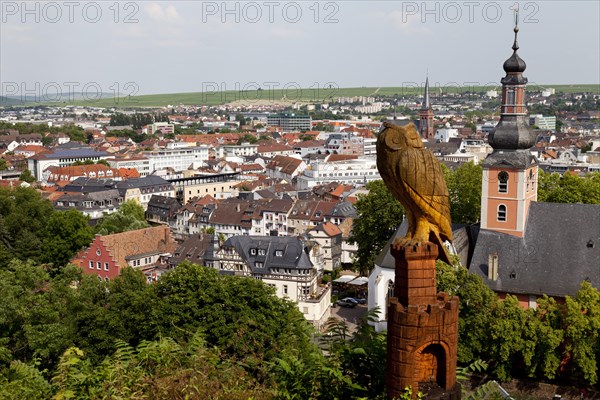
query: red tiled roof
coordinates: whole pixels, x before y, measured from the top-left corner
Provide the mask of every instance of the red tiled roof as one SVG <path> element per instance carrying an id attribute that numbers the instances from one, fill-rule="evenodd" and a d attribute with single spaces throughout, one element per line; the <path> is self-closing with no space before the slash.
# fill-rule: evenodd
<path id="1" fill-rule="evenodd" d="M 302 162 L 302 160 L 293 157 L 278 155 L 271 160 L 267 166 L 267 169 L 274 170 L 280 170 L 284 174 L 291 175 L 298 169 Z"/>
<path id="2" fill-rule="evenodd" d="M 331 154 L 326 158 L 326 162 L 331 162 L 348 160 L 357 159 L 360 157 L 358 155 L 354 155 L 336 154 Z"/>
<path id="3" fill-rule="evenodd" d="M 293 148 L 289 146 L 284 144 L 275 143 L 271 143 L 269 144 L 259 145 L 257 151 L 259 153 L 280 152 L 289 152 L 293 151 Z"/>

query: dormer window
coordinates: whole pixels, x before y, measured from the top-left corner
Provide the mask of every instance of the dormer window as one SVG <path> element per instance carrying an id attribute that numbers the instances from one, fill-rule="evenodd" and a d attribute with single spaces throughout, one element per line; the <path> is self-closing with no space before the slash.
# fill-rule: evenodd
<path id="1" fill-rule="evenodd" d="M 501 193 L 507 193 L 508 189 L 508 182 L 509 174 L 505 171 L 501 171 L 498 175 L 498 192 Z"/>
<path id="2" fill-rule="evenodd" d="M 251 248 L 250 250 L 250 254 L 252 255 L 256 255 L 257 253 L 257 249 L 255 248 Z"/>
<path id="3" fill-rule="evenodd" d="M 266 255 L 266 250 L 264 249 L 258 249 L 258 254 L 259 256 L 263 256 Z"/>
<path id="4" fill-rule="evenodd" d="M 278 257 L 283 257 L 283 250 L 276 250 L 275 252 L 275 256 Z"/>

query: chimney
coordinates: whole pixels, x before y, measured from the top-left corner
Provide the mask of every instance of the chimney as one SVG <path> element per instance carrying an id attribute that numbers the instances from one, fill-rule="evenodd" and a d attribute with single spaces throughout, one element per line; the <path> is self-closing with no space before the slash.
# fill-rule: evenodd
<path id="1" fill-rule="evenodd" d="M 488 280 L 495 281 L 498 279 L 498 255 L 497 253 L 493 253 L 489 255 L 488 262 Z"/>

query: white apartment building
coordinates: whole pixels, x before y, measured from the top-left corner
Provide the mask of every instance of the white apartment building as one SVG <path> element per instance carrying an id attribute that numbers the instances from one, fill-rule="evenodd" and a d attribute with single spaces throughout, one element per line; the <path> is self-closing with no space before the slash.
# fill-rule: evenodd
<path id="1" fill-rule="evenodd" d="M 216 151 L 217 158 L 224 158 L 236 156 L 241 157 L 252 156 L 258 153 L 258 145 L 245 142 L 239 145 L 224 144 L 219 146 L 215 149 Z"/>
<path id="2" fill-rule="evenodd" d="M 149 159 L 150 165 L 150 172 L 162 169 L 167 167 L 172 168 L 176 171 L 182 171 L 190 168 L 195 169 L 199 168 L 203 163 L 209 159 L 209 147 L 205 145 L 201 146 L 187 147 L 177 147 L 176 145 L 169 148 L 152 151 L 144 152 L 144 155 Z"/>
<path id="3" fill-rule="evenodd" d="M 378 172 L 375 159 L 367 158 L 358 158 L 360 159 L 347 160 L 332 162 L 317 162 L 306 168 L 302 174 L 297 177 L 297 190 L 310 189 L 318 185 L 334 182 L 357 185 L 381 179 L 379 172 Z"/>
<path id="4" fill-rule="evenodd" d="M 369 157 L 369 156 L 376 157 L 376 145 L 377 139 L 375 138 L 363 138 L 363 152 L 364 156 Z"/>
<path id="5" fill-rule="evenodd" d="M 437 129 L 434 136 L 434 140 L 437 141 L 441 142 L 446 143 L 452 138 L 457 138 L 459 135 L 458 129 L 452 128 L 439 128 L 441 129 Z"/>

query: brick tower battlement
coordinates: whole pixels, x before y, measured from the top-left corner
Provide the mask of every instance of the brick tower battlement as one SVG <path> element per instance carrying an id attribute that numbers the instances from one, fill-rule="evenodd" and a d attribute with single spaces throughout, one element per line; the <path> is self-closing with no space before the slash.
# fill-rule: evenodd
<path id="1" fill-rule="evenodd" d="M 436 294 L 436 272 L 435 263 L 438 253 L 438 247 L 432 243 L 426 243 L 420 246 L 412 246 L 401 248 L 392 245 L 392 254 L 396 260 L 396 275 L 394 297 L 390 299 L 388 311 L 388 346 L 386 383 L 389 398 L 399 397 L 407 386 L 412 386 L 414 398 L 417 393 L 417 388 L 433 388 L 426 397 L 432 399 L 460 399 L 460 386 L 456 382 L 456 370 L 458 335 L 458 313 L 459 299 L 455 296 L 451 298 L 442 292 Z"/>

